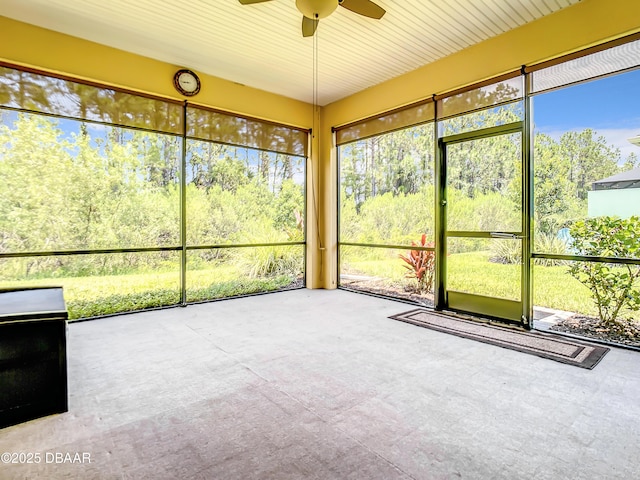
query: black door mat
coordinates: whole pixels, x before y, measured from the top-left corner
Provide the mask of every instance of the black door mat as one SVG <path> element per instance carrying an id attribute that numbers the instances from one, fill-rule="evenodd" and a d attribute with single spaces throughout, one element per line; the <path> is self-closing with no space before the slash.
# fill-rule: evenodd
<path id="1" fill-rule="evenodd" d="M 423 309 L 416 309 L 388 317 L 397 320 L 442 332 L 530 354 L 583 368 L 593 369 L 609 350 L 609 348 L 571 340 L 537 332 L 526 332 L 457 318 Z"/>

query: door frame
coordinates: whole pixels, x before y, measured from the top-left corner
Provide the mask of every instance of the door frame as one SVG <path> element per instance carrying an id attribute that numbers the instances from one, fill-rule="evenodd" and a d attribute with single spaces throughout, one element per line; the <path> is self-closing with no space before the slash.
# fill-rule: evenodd
<path id="1" fill-rule="evenodd" d="M 494 318 L 507 323 L 517 324 L 527 329 L 531 328 L 532 323 L 531 280 L 530 266 L 531 252 L 530 234 L 531 196 L 531 170 L 528 119 L 511 123 L 438 138 L 437 146 L 438 154 L 436 165 L 435 219 L 437 236 L 436 243 L 436 252 L 435 293 L 434 297 L 436 310 L 452 310 Z M 448 236 L 446 208 L 447 199 L 446 184 L 446 149 L 447 145 L 519 132 L 521 136 L 521 232 L 497 232 L 505 235 L 501 238 L 516 238 L 521 240 L 521 285 L 520 300 L 516 301 L 450 291 L 446 290 L 446 273 L 447 269 L 446 244 Z M 491 232 L 456 232 L 455 237 L 492 238 Z M 457 306 L 453 308 L 449 306 L 451 298 Z"/>

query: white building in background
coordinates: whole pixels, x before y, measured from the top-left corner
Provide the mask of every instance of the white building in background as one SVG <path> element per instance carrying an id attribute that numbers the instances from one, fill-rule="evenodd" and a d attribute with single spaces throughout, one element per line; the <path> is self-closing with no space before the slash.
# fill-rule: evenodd
<path id="1" fill-rule="evenodd" d="M 592 183 L 592 190 L 588 192 L 588 217 L 606 216 L 617 216 L 621 218 L 627 218 L 634 215 L 640 216 L 640 168 L 636 168 L 631 170 L 624 172 L 596 181 Z M 628 139 L 629 142 L 640 147 L 640 134 Z"/>

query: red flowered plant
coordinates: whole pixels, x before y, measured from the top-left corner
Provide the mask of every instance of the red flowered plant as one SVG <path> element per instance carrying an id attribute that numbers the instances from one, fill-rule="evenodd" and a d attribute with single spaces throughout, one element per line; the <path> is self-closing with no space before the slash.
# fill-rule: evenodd
<path id="1" fill-rule="evenodd" d="M 418 293 L 423 293 L 431 291 L 433 287 L 435 263 L 435 251 L 431 250 L 412 250 L 406 255 L 398 255 L 406 264 L 404 267 L 410 271 L 404 276 L 407 278 L 415 278 L 418 284 L 417 289 Z M 412 246 L 427 247 L 434 248 L 434 242 L 426 243 L 426 234 L 423 234 L 419 244 L 412 242 Z"/>

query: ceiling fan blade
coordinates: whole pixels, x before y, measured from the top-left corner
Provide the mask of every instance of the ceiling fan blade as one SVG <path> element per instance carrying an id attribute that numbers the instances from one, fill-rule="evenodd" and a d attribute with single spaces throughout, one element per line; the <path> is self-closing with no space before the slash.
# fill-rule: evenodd
<path id="1" fill-rule="evenodd" d="M 307 18 L 306 16 L 303 16 L 302 23 L 302 31 L 303 37 L 308 37 L 313 36 L 318 26 L 319 20 Z"/>
<path id="2" fill-rule="evenodd" d="M 239 0 L 239 3 L 243 5 L 247 5 L 259 3 L 263 3 L 272 0 Z"/>
<path id="3" fill-rule="evenodd" d="M 384 9 L 370 0 L 339 0 L 339 5 L 349 10 L 361 15 L 372 18 L 376 19 L 380 19 L 386 12 Z"/>

